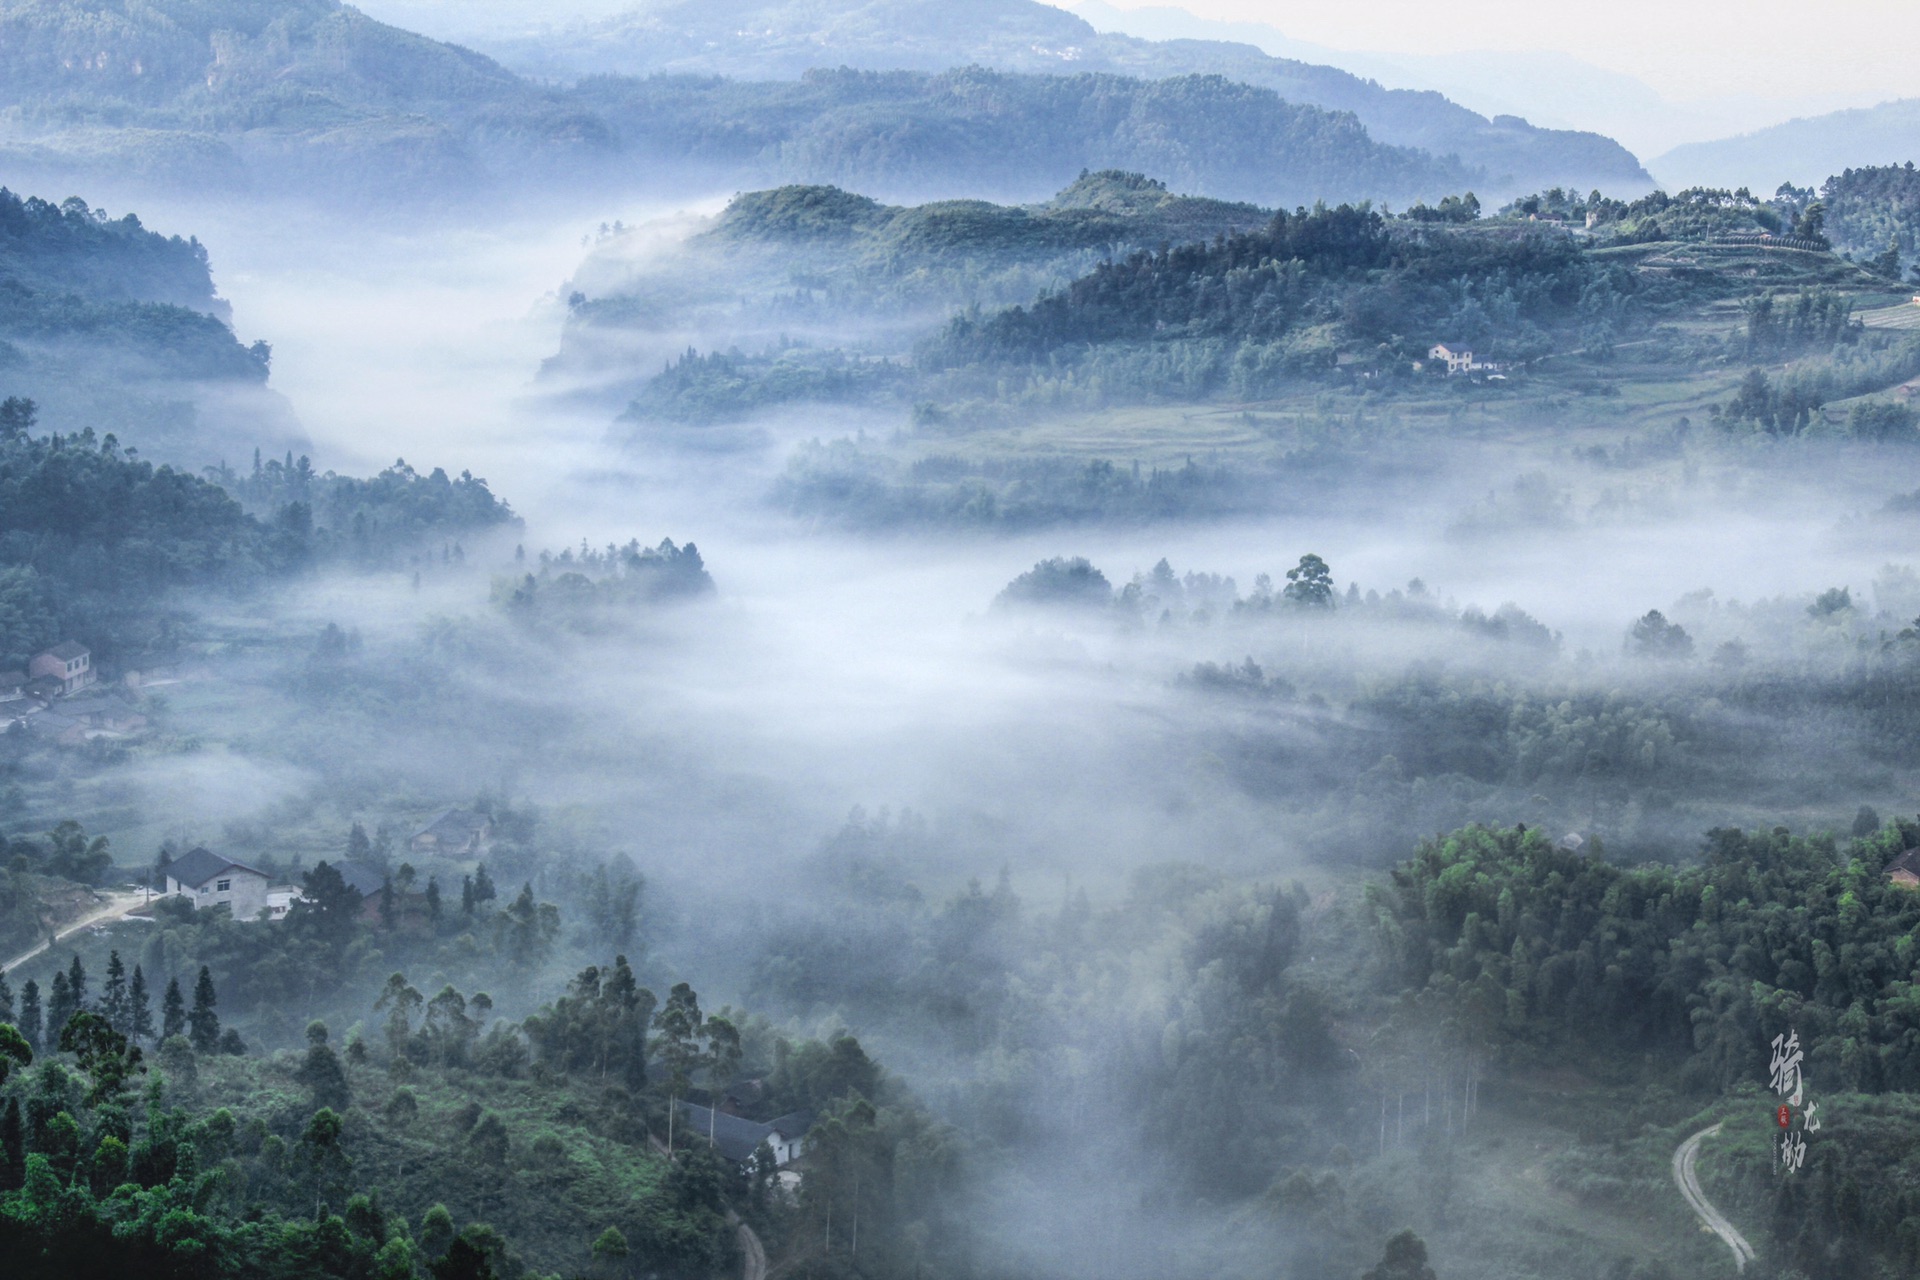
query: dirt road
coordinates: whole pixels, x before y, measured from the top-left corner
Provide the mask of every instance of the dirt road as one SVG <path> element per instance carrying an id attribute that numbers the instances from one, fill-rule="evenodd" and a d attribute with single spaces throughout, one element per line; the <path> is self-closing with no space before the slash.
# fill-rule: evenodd
<path id="1" fill-rule="evenodd" d="M 140 892 L 121 891 L 109 895 L 105 906 L 81 919 L 71 923 L 59 931 L 55 941 L 63 940 L 92 926 L 120 918 L 147 901 L 147 895 Z M 48 949 L 49 943 L 44 942 L 0 965 L 0 973 L 10 972 Z"/>
<path id="2" fill-rule="evenodd" d="M 1745 1265 L 1755 1259 L 1755 1252 L 1739 1231 L 1704 1197 L 1695 1168 L 1700 1146 L 1705 1139 L 1718 1133 L 1722 1126 L 1718 1123 L 1693 1135 L 1681 1144 L 1675 1153 L 1672 1166 L 1674 1179 L 1683 1196 L 1704 1225 L 1722 1238 L 1733 1253 L 1737 1271 L 1744 1271 Z"/>
<path id="3" fill-rule="evenodd" d="M 744 1222 L 738 1222 L 737 1227 L 738 1240 L 743 1254 L 743 1280 L 765 1280 L 767 1272 L 767 1261 L 764 1248 L 756 1233 Z"/>

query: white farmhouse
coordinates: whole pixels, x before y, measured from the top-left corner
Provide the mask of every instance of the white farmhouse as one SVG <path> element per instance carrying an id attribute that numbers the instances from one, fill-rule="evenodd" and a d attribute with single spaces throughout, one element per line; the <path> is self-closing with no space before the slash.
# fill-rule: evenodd
<path id="1" fill-rule="evenodd" d="M 253 921 L 269 908 L 269 877 L 258 869 L 214 853 L 203 847 L 197 847 L 164 867 L 164 893 L 185 899 L 197 909 L 226 905 L 236 920 Z"/>

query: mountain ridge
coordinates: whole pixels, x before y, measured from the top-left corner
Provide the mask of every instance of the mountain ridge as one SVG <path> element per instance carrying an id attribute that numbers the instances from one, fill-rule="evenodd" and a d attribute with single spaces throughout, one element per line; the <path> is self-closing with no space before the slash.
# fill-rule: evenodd
<path id="1" fill-rule="evenodd" d="M 983 0 L 961 15 L 929 0 L 842 0 L 829 4 L 769 4 L 761 0 L 654 0 L 625 13 L 527 37 L 481 42 L 504 63 L 532 74 L 562 80 L 596 74 L 722 74 L 781 79 L 833 64 L 868 70 L 943 70 L 968 63 L 1014 72 L 1102 71 L 1152 80 L 1207 73 L 1275 91 L 1289 101 L 1354 113 L 1377 141 L 1450 155 L 1487 171 L 1496 195 L 1562 183 L 1622 190 L 1651 187 L 1653 179 L 1625 147 L 1596 133 L 1538 128 L 1517 117 L 1483 117 L 1433 91 L 1391 89 L 1337 68 L 1271 56 L 1253 45 L 1211 40 L 1153 41 L 1098 31 L 1081 17 L 1035 0 Z"/>

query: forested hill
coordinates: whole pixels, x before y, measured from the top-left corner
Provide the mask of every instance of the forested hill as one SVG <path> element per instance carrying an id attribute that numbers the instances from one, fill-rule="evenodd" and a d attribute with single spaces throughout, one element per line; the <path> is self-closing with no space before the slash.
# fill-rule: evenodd
<path id="1" fill-rule="evenodd" d="M 47 426 L 63 431 L 87 428 L 115 433 L 144 451 L 198 464 L 236 441 L 219 439 L 226 430 L 271 447 L 295 442 L 297 432 L 283 404 L 264 390 L 271 352 L 265 342 L 241 343 L 225 321 L 230 309 L 215 293 L 207 251 L 198 241 L 149 232 L 133 214 L 114 217 L 77 196 L 57 204 L 0 189 L 0 395 L 36 399 Z M 220 403 L 221 426 L 201 418 L 198 406 L 210 391 Z"/>
<path id="2" fill-rule="evenodd" d="M 1491 175 L 1493 190 L 1510 191 L 1566 181 L 1623 190 L 1650 187 L 1651 181 L 1632 154 L 1598 134 L 1540 129 L 1514 117 L 1484 118 L 1436 93 L 1392 90 L 1337 69 L 1269 56 L 1251 45 L 1199 40 L 1152 41 L 1096 30 L 1076 15 L 1036 0 L 976 0 L 964 5 L 939 5 L 920 0 L 834 0 L 827 4 L 789 0 L 637 0 L 631 13 L 615 18 L 487 47 L 510 65 L 548 76 L 669 73 L 792 80 L 817 67 L 938 71 L 969 63 L 1023 73 L 1097 72 L 1156 79 L 1213 74 L 1276 92 L 1288 101 L 1355 114 L 1375 139 L 1444 156 L 1454 154 Z"/>
<path id="3" fill-rule="evenodd" d="M 583 264 L 568 287 L 574 296 L 560 351 L 547 372 L 594 376 L 657 372 L 661 357 L 682 355 L 690 334 L 719 351 L 781 346 L 788 399 L 898 376 L 899 366 L 862 359 L 851 363 L 827 354 L 848 342 L 852 325 L 862 356 L 906 357 L 914 340 L 932 331 L 957 309 L 1001 307 L 1065 285 L 1111 255 L 1263 227 L 1273 215 L 1259 206 L 1176 194 L 1164 183 L 1137 173 L 1106 171 L 1082 174 L 1051 200 L 1024 207 L 961 199 L 900 207 L 832 186 L 789 186 L 737 195 L 709 229 L 690 238 L 681 254 L 632 256 L 617 232 Z M 717 386 L 744 388 L 727 357 L 689 366 L 678 379 L 657 380 L 647 402 L 672 417 L 705 420 L 737 411 L 731 390 L 712 400 Z"/>
<path id="4" fill-rule="evenodd" d="M 131 212 L 115 220 L 88 208 L 86 201 L 74 197 L 57 206 L 39 198 L 24 198 L 0 187 L 0 279 L 36 293 L 75 294 L 97 303 L 136 302 L 179 306 L 222 315 L 228 310 L 216 295 L 206 250 L 196 241 L 149 232 Z"/>
<path id="5" fill-rule="evenodd" d="M 1083 174 L 1049 202 L 1029 207 L 1002 206 L 983 201 L 941 201 L 913 207 L 893 206 L 833 187 L 793 186 L 735 196 L 709 236 L 718 242 L 845 246 L 874 263 L 909 269 L 945 259 L 972 259 L 977 270 L 998 257 L 1043 257 L 1077 249 L 1199 240 L 1267 224 L 1273 213 L 1257 205 L 1173 194 L 1163 182 L 1140 174 L 1107 170 Z"/>
<path id="6" fill-rule="evenodd" d="M 232 0 L 214 10 L 182 0 L 0 2 L 0 105 L 16 110 L 0 153 L 19 172 L 178 184 L 270 187 L 362 201 L 368 193 L 417 203 L 497 191 L 531 193 L 558 180 L 617 188 L 644 180 L 654 189 L 826 181 L 915 199 L 958 192 L 1027 201 L 1059 188 L 1083 168 L 1141 169 L 1211 195 L 1268 202 L 1431 197 L 1499 174 L 1485 166 L 1379 142 L 1356 116 L 1287 100 L 1286 94 L 1213 75 L 1136 79 L 1113 74 L 1027 75 L 990 71 L 813 72 L 801 80 L 754 82 L 695 77 L 595 78 L 563 90 L 523 80 L 477 54 L 386 26 L 329 0 Z M 1616 183 L 1638 174 L 1629 158 Z"/>

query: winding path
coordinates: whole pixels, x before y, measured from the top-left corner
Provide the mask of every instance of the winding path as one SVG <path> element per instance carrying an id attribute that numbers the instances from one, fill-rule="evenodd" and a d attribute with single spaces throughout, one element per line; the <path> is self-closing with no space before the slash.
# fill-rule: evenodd
<path id="1" fill-rule="evenodd" d="M 764 1248 L 756 1233 L 743 1221 L 736 1221 L 738 1241 L 743 1255 L 743 1280 L 765 1280 L 767 1273 L 767 1260 Z"/>
<path id="2" fill-rule="evenodd" d="M 0 966 L 0 973 L 8 973 L 47 950 L 52 945 L 86 929 L 124 916 L 147 901 L 148 895 L 137 892 L 118 892 L 108 895 L 107 905 L 99 911 L 73 922 L 59 930 L 53 943 L 45 941 Z"/>
<path id="3" fill-rule="evenodd" d="M 1720 1122 L 1686 1139 L 1676 1150 L 1672 1164 L 1674 1180 L 1685 1199 L 1704 1225 L 1722 1238 L 1733 1253 L 1737 1271 L 1744 1271 L 1745 1265 L 1755 1259 L 1755 1252 L 1739 1231 L 1706 1199 L 1699 1183 L 1695 1167 L 1701 1144 L 1705 1139 L 1718 1133 L 1722 1127 Z"/>

